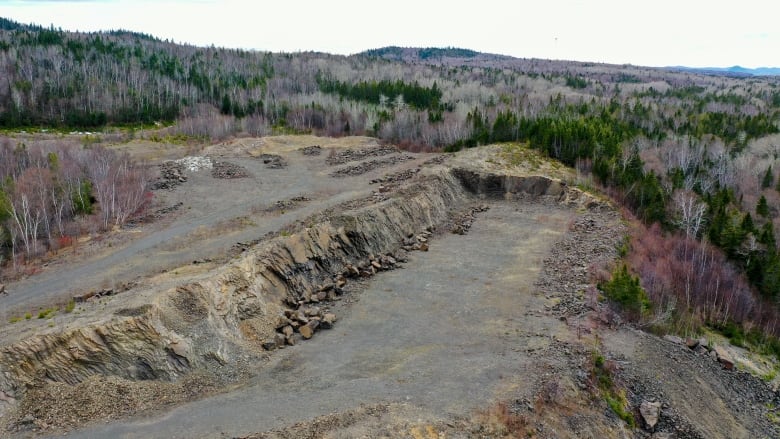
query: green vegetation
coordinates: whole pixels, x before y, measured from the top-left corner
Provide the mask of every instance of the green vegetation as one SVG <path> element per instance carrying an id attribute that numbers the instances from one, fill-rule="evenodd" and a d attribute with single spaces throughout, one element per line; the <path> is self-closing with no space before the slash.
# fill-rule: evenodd
<path id="1" fill-rule="evenodd" d="M 603 396 L 606 403 L 615 414 L 628 425 L 632 428 L 636 426 L 636 421 L 632 413 L 629 408 L 629 404 L 627 400 L 625 390 L 618 389 L 614 381 L 614 366 L 601 355 L 602 354 L 594 354 L 592 374 L 596 385 Z"/>
<path id="2" fill-rule="evenodd" d="M 440 101 L 442 94 L 435 82 L 431 87 L 420 86 L 417 82 L 409 84 L 402 81 L 362 81 L 352 84 L 319 75 L 316 80 L 322 92 L 337 94 L 343 98 L 358 101 L 371 103 L 377 105 L 385 105 L 400 102 L 411 106 L 416 109 L 423 109 L 441 111 Z"/>
<path id="3" fill-rule="evenodd" d="M 752 328 L 746 331 L 742 326 L 731 321 L 724 324 L 717 325 L 713 325 L 713 328 L 728 338 L 732 345 L 740 347 L 747 348 L 767 356 L 773 356 L 780 362 L 780 338 L 775 337 L 767 334 L 758 328 Z"/>
<path id="4" fill-rule="evenodd" d="M 651 304 L 645 292 L 639 284 L 639 278 L 630 274 L 627 265 L 623 264 L 615 269 L 610 280 L 598 286 L 605 294 L 607 298 L 619 304 L 626 310 L 632 313 L 640 315 L 644 313 L 650 308 Z"/>
<path id="5" fill-rule="evenodd" d="M 43 319 L 50 318 L 54 316 L 58 310 L 58 308 L 56 307 L 50 307 L 52 308 L 47 308 L 40 311 L 39 312 L 37 318 L 39 319 Z"/>

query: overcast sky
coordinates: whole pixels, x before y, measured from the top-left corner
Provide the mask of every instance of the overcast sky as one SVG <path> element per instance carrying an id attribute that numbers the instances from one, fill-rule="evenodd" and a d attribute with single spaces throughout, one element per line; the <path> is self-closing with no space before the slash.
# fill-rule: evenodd
<path id="1" fill-rule="evenodd" d="M 643 0 L 495 0 L 461 1 L 390 0 L 381 2 L 366 0 L 277 0 L 271 1 L 221 0 L 0 0 L 0 16 L 23 22 L 83 31 L 127 29 L 191 44 L 292 52 L 309 50 L 348 54 L 389 45 L 435 47 L 453 46 L 514 56 L 656 66 L 684 65 L 722 67 L 736 65 L 747 67 L 780 66 L 780 27 L 776 23 L 776 5 L 767 0 Z"/>

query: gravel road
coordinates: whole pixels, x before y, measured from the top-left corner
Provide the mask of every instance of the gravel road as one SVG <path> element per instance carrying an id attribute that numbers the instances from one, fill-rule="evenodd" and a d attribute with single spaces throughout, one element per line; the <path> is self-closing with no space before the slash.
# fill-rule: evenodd
<path id="1" fill-rule="evenodd" d="M 306 156 L 294 150 L 279 152 L 289 164 L 283 169 L 268 169 L 261 160 L 248 157 L 233 157 L 252 175 L 248 178 L 214 179 L 209 170 L 186 172 L 189 180 L 172 191 L 156 191 L 157 201 L 165 207 L 183 203 L 169 221 L 141 226 L 121 244 L 106 248 L 87 258 L 60 261 L 38 274 L 18 282 L 7 283 L 8 295 L 0 297 L 0 318 L 4 323 L 11 315 L 19 315 L 29 310 L 47 306 L 53 301 L 64 302 L 74 295 L 97 289 L 112 288 L 125 282 L 142 282 L 146 277 L 190 263 L 195 259 L 219 258 L 236 242 L 250 241 L 273 231 L 278 231 L 286 225 L 346 201 L 370 195 L 373 188 L 366 182 L 385 173 L 415 167 L 431 156 L 424 154 L 416 156 L 414 160 L 378 169 L 361 176 L 336 179 L 329 176 L 334 167 L 326 165 L 326 156 Z M 266 210 L 275 203 L 305 194 L 311 200 L 295 209 L 283 212 L 270 213 Z M 220 156 L 219 160 L 230 162 L 232 158 Z M 230 226 L 231 221 L 240 226 Z"/>

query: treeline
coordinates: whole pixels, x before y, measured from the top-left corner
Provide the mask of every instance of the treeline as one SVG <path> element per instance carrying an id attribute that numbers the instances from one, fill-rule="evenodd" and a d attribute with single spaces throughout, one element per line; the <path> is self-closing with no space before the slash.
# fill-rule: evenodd
<path id="1" fill-rule="evenodd" d="M 360 81 L 356 83 L 348 83 L 318 74 L 316 79 L 320 90 L 325 93 L 333 93 L 338 95 L 342 98 L 385 106 L 389 104 L 400 105 L 408 105 L 418 110 L 426 110 L 441 111 L 441 102 L 442 94 L 435 81 L 431 87 L 420 86 L 418 82 L 406 83 L 400 80 L 392 81 L 387 80 L 379 81 Z"/>
<path id="2" fill-rule="evenodd" d="M 0 66 L 7 74 L 0 78 L 0 127 L 11 128 L 42 126 L 84 129 L 112 125 L 174 122 L 188 106 L 206 103 L 241 116 L 254 114 L 261 110 L 267 80 L 273 75 L 273 63 L 264 56 L 248 52 L 175 45 L 157 40 L 147 35 L 123 31 L 84 34 L 22 25 L 5 20 L 0 27 Z"/>
<path id="3" fill-rule="evenodd" d="M 47 250 L 56 249 L 82 234 L 78 220 L 93 220 L 96 230 L 105 230 L 115 225 L 122 225 L 139 212 L 148 200 L 147 188 L 149 177 L 146 169 L 137 165 L 125 154 L 119 154 L 101 147 L 85 148 L 75 145 L 59 145 L 49 148 L 37 147 L 31 148 L 22 143 L 14 144 L 6 139 L 0 146 L 0 234 L 4 254 L 10 254 L 15 264 L 21 252 L 25 257 L 34 257 Z"/>

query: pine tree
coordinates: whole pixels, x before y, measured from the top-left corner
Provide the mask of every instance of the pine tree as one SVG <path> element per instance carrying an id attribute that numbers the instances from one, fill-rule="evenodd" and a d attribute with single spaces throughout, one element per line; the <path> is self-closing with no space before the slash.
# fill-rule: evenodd
<path id="1" fill-rule="evenodd" d="M 762 181 L 762 189 L 765 189 L 770 187 L 773 185 L 774 179 L 772 171 L 772 166 L 770 165 L 765 174 Z"/>
<path id="2" fill-rule="evenodd" d="M 745 215 L 742 222 L 741 227 L 744 233 L 750 233 L 755 231 L 755 226 L 753 222 L 752 218 L 749 212 L 745 214 Z"/>
<path id="3" fill-rule="evenodd" d="M 769 209 L 768 204 L 766 198 L 762 195 L 759 200 L 756 207 L 756 213 L 761 216 L 765 218 L 769 217 Z"/>

